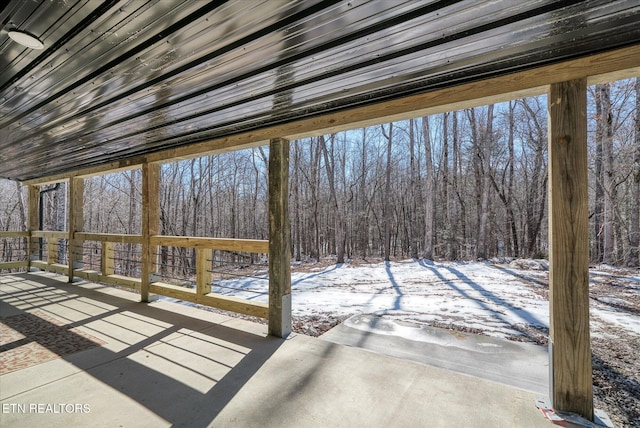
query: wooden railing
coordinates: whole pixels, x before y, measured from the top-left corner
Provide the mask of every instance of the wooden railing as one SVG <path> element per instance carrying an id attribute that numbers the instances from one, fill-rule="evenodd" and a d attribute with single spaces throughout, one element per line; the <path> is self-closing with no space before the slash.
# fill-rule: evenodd
<path id="1" fill-rule="evenodd" d="M 157 235 L 150 238 L 150 245 L 155 246 L 166 246 L 196 248 L 196 290 L 189 289 L 162 282 L 151 282 L 150 287 L 150 292 L 234 312 L 265 318 L 268 318 L 268 304 L 215 293 L 211 293 L 211 273 L 207 268 L 215 250 L 268 254 L 270 244 L 265 240 L 254 240 L 215 238 L 191 237 L 182 237 Z"/>
<path id="2" fill-rule="evenodd" d="M 268 254 L 269 242 L 265 240 L 258 240 L 168 236 L 156 235 L 149 238 L 151 246 L 164 246 L 194 248 L 196 252 L 196 286 L 195 290 L 160 281 L 150 281 L 149 291 L 156 294 L 230 311 L 268 319 L 268 303 L 258 302 L 211 292 L 211 273 L 208 269 L 214 250 L 250 253 Z M 73 269 L 73 275 L 90 281 L 116 285 L 140 291 L 142 280 L 138 278 L 116 274 L 114 263 L 114 244 L 143 244 L 143 236 L 118 234 L 76 232 L 73 237 L 75 244 L 81 246 L 86 241 L 96 241 L 101 243 L 100 270 L 77 268 Z M 59 264 L 57 259 L 59 239 L 70 239 L 69 232 L 39 231 L 30 232 L 0 232 L 0 237 L 13 237 L 42 238 L 47 240 L 47 260 L 34 260 L 34 249 L 31 250 L 32 260 L 12 263 L 0 263 L 0 269 L 16 267 L 33 267 L 62 274 L 69 275 L 69 264 Z"/>
<path id="3" fill-rule="evenodd" d="M 26 268 L 30 265 L 26 256 L 25 260 L 15 261 L 8 261 L 4 262 L 0 261 L 0 270 L 23 268 Z M 20 238 L 29 238 L 29 232 L 25 231 L 0 231 L 0 239 L 5 239 L 9 238 L 11 239 Z M 24 252 L 27 253 L 26 247 Z"/>
<path id="4" fill-rule="evenodd" d="M 142 235 L 132 235 L 101 233 L 96 233 L 76 232 L 74 235 L 74 240 L 79 241 L 81 246 L 83 241 L 96 241 L 101 243 L 100 271 L 82 268 L 78 269 L 74 269 L 74 275 L 90 281 L 110 284 L 129 288 L 140 291 L 141 283 L 141 279 L 124 275 L 116 274 L 114 261 L 115 257 L 115 243 L 130 244 L 142 244 L 143 240 Z"/>
<path id="5" fill-rule="evenodd" d="M 42 260 L 36 259 L 35 248 L 32 248 L 30 252 L 31 253 L 29 266 L 48 271 L 50 271 L 65 275 L 68 275 L 68 266 L 59 262 L 57 255 L 58 254 L 59 240 L 65 240 L 69 238 L 69 233 L 62 231 L 32 231 L 30 235 L 31 238 L 40 238 L 44 240 L 46 239 L 46 244 L 43 241 L 42 246 L 46 245 L 47 250 L 47 260 Z M 35 244 L 30 245 L 35 246 Z"/>

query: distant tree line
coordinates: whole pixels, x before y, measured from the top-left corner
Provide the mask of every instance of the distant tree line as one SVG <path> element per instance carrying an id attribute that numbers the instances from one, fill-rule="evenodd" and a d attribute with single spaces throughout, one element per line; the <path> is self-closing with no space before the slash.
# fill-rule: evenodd
<path id="1" fill-rule="evenodd" d="M 339 263 L 351 258 L 393 258 L 406 257 L 450 260 L 501 257 L 546 257 L 548 248 L 547 199 L 547 96 L 540 96 L 294 141 L 290 153 L 290 197 L 292 256 L 296 261 L 334 256 Z M 640 78 L 589 87 L 588 98 L 591 256 L 594 263 L 638 266 L 640 230 Z M 268 146 L 165 164 L 162 168 L 160 196 L 161 234 L 267 239 L 267 176 Z M 89 178 L 85 184 L 85 229 L 93 232 L 140 233 L 141 175 L 140 169 Z M 14 183 L 2 182 L 0 192 L 0 227 L 4 230 L 20 230 L 26 226 L 24 195 Z M 45 230 L 65 230 L 65 186 L 44 195 Z M 193 264 L 195 255 L 186 251 L 182 258 Z"/>

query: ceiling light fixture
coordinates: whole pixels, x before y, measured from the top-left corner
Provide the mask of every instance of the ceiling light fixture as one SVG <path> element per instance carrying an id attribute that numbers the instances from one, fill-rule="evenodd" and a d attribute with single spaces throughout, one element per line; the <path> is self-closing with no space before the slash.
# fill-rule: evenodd
<path id="1" fill-rule="evenodd" d="M 24 46 L 32 49 L 41 50 L 44 48 L 43 42 L 37 37 L 25 31 L 14 29 L 9 31 L 8 30 L 8 35 L 11 39 Z"/>

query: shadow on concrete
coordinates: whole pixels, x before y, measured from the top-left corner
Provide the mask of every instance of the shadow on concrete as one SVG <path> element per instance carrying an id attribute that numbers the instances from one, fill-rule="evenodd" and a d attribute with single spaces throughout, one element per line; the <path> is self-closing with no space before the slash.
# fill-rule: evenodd
<path id="1" fill-rule="evenodd" d="M 18 274 L 16 282 L 25 281 L 40 283 L 42 287 L 34 287 L 32 293 L 16 290 L 2 294 L 4 305 L 18 306 L 25 310 L 53 305 L 82 300 L 82 307 L 67 307 L 70 318 L 65 318 L 60 312 L 51 314 L 54 318 L 63 319 L 65 335 L 78 335 L 72 329 L 82 327 L 84 331 L 107 338 L 121 350 L 115 350 L 102 346 L 86 351 L 63 356 L 64 359 L 112 389 L 114 394 L 123 394 L 175 426 L 208 427 L 216 416 L 282 344 L 283 340 L 254 334 L 175 313 L 145 304 L 130 301 L 89 289 L 65 284 L 47 277 L 29 274 Z M 56 291 L 65 293 L 66 298 L 61 300 L 45 298 L 46 303 L 30 305 L 29 301 L 37 297 L 39 292 L 51 290 L 55 285 Z M 29 330 L 13 323 L 12 328 L 26 336 L 19 342 L 39 341 L 42 346 L 52 348 L 51 344 L 38 336 L 29 336 Z M 5 292 L 8 281 L 2 283 Z"/>

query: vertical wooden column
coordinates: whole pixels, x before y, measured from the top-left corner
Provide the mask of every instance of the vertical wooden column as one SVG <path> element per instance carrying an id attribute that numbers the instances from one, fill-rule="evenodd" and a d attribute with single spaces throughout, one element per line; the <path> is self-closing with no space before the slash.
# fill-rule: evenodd
<path id="1" fill-rule="evenodd" d="M 550 392 L 552 405 L 556 410 L 575 412 L 593 421 L 592 371 L 589 322 L 589 262 L 587 139 L 586 96 L 586 79 L 579 79 L 550 85 L 549 94 L 549 176 L 550 308 Z"/>
<path id="2" fill-rule="evenodd" d="M 196 259 L 196 291 L 198 295 L 205 295 L 211 293 L 211 284 L 212 274 L 210 270 L 212 266 L 213 250 L 204 248 L 196 248 L 195 251 L 197 252 Z"/>
<path id="3" fill-rule="evenodd" d="M 39 252 L 40 238 L 32 237 L 31 233 L 39 229 L 39 211 L 40 185 L 28 185 L 28 230 L 30 234 L 28 244 L 28 255 L 29 269 L 31 266 L 31 260 L 39 260 Z"/>
<path id="4" fill-rule="evenodd" d="M 142 238 L 143 236 L 142 249 L 141 286 L 141 302 L 149 302 L 149 285 L 151 281 L 150 276 L 156 271 L 155 254 L 157 251 L 156 247 L 150 244 L 150 237 L 158 234 L 159 224 L 159 205 L 160 165 L 155 163 L 146 163 L 142 165 Z"/>
<path id="5" fill-rule="evenodd" d="M 58 239 L 56 238 L 50 238 L 47 243 L 48 251 L 47 262 L 49 265 L 54 264 L 58 262 Z"/>
<path id="6" fill-rule="evenodd" d="M 69 221 L 68 254 L 68 281 L 73 283 L 74 273 L 74 269 L 79 269 L 83 267 L 83 253 L 82 249 L 83 241 L 75 238 L 75 232 L 82 232 L 84 223 L 83 212 L 84 178 L 74 177 L 69 179 Z"/>
<path id="7" fill-rule="evenodd" d="M 115 254 L 114 251 L 115 243 L 106 241 L 101 243 L 101 274 L 105 276 L 108 275 L 113 275 L 115 272 L 115 267 L 114 258 Z"/>
<path id="8" fill-rule="evenodd" d="M 284 139 L 274 139 L 270 141 L 268 182 L 269 194 L 269 321 L 268 331 L 271 336 L 286 337 L 291 333 L 291 310 L 290 233 L 288 204 L 289 150 L 289 141 Z"/>

